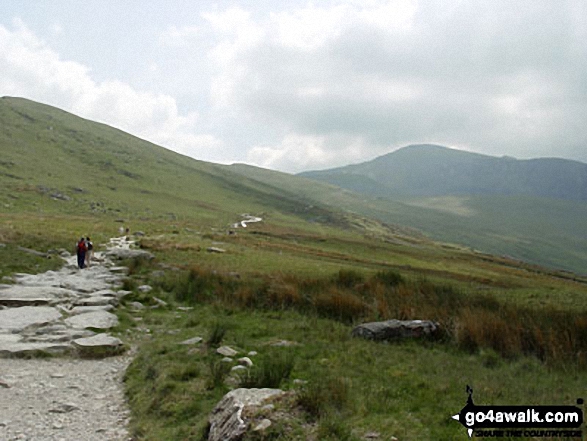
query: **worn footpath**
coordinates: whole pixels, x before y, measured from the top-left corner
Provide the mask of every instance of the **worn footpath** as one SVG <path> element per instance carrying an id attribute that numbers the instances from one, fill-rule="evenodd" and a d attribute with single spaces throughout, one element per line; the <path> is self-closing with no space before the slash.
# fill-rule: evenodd
<path id="1" fill-rule="evenodd" d="M 60 270 L 36 275 L 20 274 L 13 276 L 13 283 L 0 285 L 0 440 L 92 441 L 113 440 L 120 441 L 130 439 L 126 427 L 128 423 L 128 412 L 122 387 L 122 378 L 131 358 L 122 341 L 108 334 L 108 330 L 119 324 L 117 318 L 112 312 L 127 292 L 120 289 L 126 268 L 116 266 L 112 259 L 132 256 L 131 243 L 124 238 L 112 239 L 105 253 L 95 253 L 94 262 L 90 268 L 79 270 L 75 264 L 75 257 L 66 252 L 61 253 L 68 263 Z"/>

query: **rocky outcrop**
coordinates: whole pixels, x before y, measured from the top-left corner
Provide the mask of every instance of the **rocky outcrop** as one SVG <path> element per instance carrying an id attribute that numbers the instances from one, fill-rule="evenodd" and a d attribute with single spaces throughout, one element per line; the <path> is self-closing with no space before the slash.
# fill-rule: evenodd
<path id="1" fill-rule="evenodd" d="M 426 320 L 410 320 L 404 321 L 393 319 L 388 321 L 367 323 L 356 326 L 352 331 L 352 336 L 378 341 L 389 340 L 395 340 L 405 338 L 416 338 L 429 337 L 435 335 L 438 331 L 438 324 L 434 322 Z"/>
<path id="2" fill-rule="evenodd" d="M 260 426 L 265 428 L 271 425 L 264 418 L 257 423 L 255 418 L 258 411 L 272 400 L 284 395 L 284 391 L 277 389 L 250 389 L 240 388 L 231 391 L 224 396 L 220 402 L 216 405 L 209 418 L 210 429 L 208 439 L 210 441 L 235 441 L 240 439 L 251 426 L 253 422 L 255 422 L 253 430 Z"/>

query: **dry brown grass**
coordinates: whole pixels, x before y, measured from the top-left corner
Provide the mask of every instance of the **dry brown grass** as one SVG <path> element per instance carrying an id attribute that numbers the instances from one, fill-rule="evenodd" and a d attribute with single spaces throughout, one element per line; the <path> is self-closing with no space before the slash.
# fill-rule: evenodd
<path id="1" fill-rule="evenodd" d="M 442 330 L 442 338 L 448 343 L 470 352 L 489 348 L 509 359 L 521 355 L 532 355 L 548 363 L 570 362 L 587 367 L 587 314 L 581 312 L 529 309 L 512 304 L 504 304 L 489 296 L 470 295 L 451 286 L 436 284 L 424 279 L 406 280 L 395 272 L 381 273 L 368 277 L 352 272 L 341 272 L 329 278 L 311 278 L 280 274 L 269 276 L 259 276 L 255 279 L 241 279 L 200 268 L 193 268 L 174 279 L 158 282 L 163 289 L 174 292 L 178 300 L 190 302 L 218 302 L 238 307 L 277 310 L 293 309 L 350 324 L 359 322 L 392 319 L 426 319 L 438 322 Z"/>

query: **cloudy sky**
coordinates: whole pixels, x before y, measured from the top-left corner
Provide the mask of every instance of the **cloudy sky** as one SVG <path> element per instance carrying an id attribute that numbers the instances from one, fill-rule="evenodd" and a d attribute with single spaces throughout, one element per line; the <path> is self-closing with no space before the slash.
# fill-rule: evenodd
<path id="1" fill-rule="evenodd" d="M 290 172 L 336 166 L 367 160 L 412 143 L 431 142 L 482 153 L 519 157 L 557 156 L 587 162 L 587 5 L 584 0 L 408 0 L 404 1 L 352 0 L 345 1 L 265 0 L 234 1 L 150 0 L 51 0 L 41 1 L 1 0 L 0 5 L 0 96 L 20 96 L 53 105 L 81 116 L 103 122 L 197 159 L 223 163 L 242 162 Z"/>

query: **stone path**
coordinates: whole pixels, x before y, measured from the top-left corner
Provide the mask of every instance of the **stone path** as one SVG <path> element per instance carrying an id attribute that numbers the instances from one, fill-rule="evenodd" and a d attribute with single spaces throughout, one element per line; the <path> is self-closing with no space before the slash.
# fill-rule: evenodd
<path id="1" fill-rule="evenodd" d="M 13 285 L 0 285 L 0 440 L 94 441 L 111 440 L 121 441 L 130 439 L 127 431 L 128 413 L 122 388 L 122 378 L 131 358 L 128 354 L 99 359 L 95 358 L 121 352 L 124 343 L 104 332 L 118 324 L 117 317 L 111 312 L 127 292 L 120 289 L 126 268 L 116 266 L 111 259 L 118 256 L 144 252 L 130 249 L 131 243 L 124 238 L 112 239 L 106 253 L 96 253 L 92 267 L 80 271 L 75 264 L 75 257 L 65 252 L 61 255 L 68 263 L 60 270 L 36 275 L 16 274 Z M 30 358 L 46 354 L 67 356 L 58 358 Z"/>

